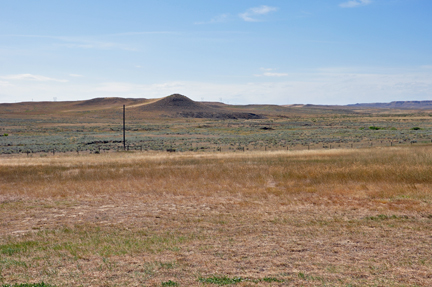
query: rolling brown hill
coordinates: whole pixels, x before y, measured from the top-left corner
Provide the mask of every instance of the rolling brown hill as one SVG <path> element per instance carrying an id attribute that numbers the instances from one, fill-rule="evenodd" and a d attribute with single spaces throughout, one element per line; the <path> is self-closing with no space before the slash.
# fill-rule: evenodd
<path id="1" fill-rule="evenodd" d="M 37 115 L 42 114 L 49 115 L 61 113 L 76 112 L 98 110 L 105 110 L 122 107 L 122 105 L 132 105 L 145 102 L 150 100 L 144 99 L 110 98 L 95 98 L 95 99 L 79 101 L 70 101 L 48 102 L 31 102 L 9 103 L 0 104 L 0 114 L 22 113 L 32 115 Z"/>
<path id="2" fill-rule="evenodd" d="M 116 107 L 124 105 L 132 105 L 142 103 L 150 100 L 148 100 L 143 98 L 134 99 L 136 98 L 126 98 L 112 97 L 109 97 L 105 98 L 95 98 L 90 100 L 80 101 L 75 103 L 75 106 L 78 107 L 82 108 L 89 107 L 87 108 L 94 107 L 104 108 L 111 107 Z"/>
<path id="3" fill-rule="evenodd" d="M 89 100 L 79 101 L 45 102 L 32 102 L 10 103 L 0 104 L 0 115 L 4 117 L 15 118 L 24 118 L 37 116 L 48 117 L 60 117 L 65 118 L 72 117 L 109 119 L 121 117 L 123 104 L 126 106 L 128 116 L 136 119 L 161 118 L 201 118 L 224 119 L 259 119 L 264 118 L 264 114 L 259 114 L 252 112 L 247 109 L 236 109 L 224 104 L 218 105 L 210 103 L 204 103 L 196 102 L 183 95 L 177 94 L 158 99 L 110 98 L 97 98 Z"/>

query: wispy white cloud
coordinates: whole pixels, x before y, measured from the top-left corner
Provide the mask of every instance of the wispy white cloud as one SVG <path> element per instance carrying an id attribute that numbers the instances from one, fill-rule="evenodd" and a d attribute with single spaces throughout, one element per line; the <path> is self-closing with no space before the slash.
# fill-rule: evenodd
<path id="1" fill-rule="evenodd" d="M 225 14 L 221 14 L 214 17 L 209 21 L 200 22 L 196 22 L 193 24 L 198 25 L 207 24 L 222 23 L 227 22 L 230 16 L 230 14 L 226 13 Z"/>
<path id="2" fill-rule="evenodd" d="M 40 75 L 26 74 L 14 74 L 16 75 L 12 75 L 0 76 L 1 79 L 14 80 L 24 80 L 41 81 L 45 81 L 64 82 L 68 82 L 68 80 L 58 79 L 48 77 Z"/>
<path id="3" fill-rule="evenodd" d="M 262 74 L 264 75 L 262 76 L 271 77 L 284 77 L 290 75 L 287 73 L 279 73 L 271 72 L 267 72 Z"/>
<path id="4" fill-rule="evenodd" d="M 265 15 L 271 12 L 274 12 L 278 10 L 278 8 L 264 5 L 262 5 L 262 6 L 250 8 L 243 13 L 240 13 L 239 16 L 241 18 L 245 21 L 250 22 L 256 22 L 261 21 L 255 17 Z"/>
<path id="5" fill-rule="evenodd" d="M 354 8 L 356 7 L 368 5 L 372 3 L 372 0 L 351 0 L 349 1 L 344 2 L 338 5 L 341 7 L 344 8 Z"/>
<path id="6" fill-rule="evenodd" d="M 274 72 L 274 69 L 270 68 L 259 68 L 264 72 L 261 74 L 256 74 L 253 76 L 260 77 L 285 77 L 290 75 L 288 73 L 284 73 Z"/>

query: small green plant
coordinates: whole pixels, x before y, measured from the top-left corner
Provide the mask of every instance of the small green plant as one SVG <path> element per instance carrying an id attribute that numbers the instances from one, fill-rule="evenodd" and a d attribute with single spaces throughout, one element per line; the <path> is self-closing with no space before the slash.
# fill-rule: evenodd
<path id="1" fill-rule="evenodd" d="M 204 278 L 199 278 L 199 281 L 203 283 L 214 284 L 221 285 L 225 285 L 236 284 L 242 282 L 244 279 L 240 277 L 238 277 L 230 278 L 225 276 L 223 277 L 212 276 L 214 277 Z"/>
<path id="2" fill-rule="evenodd" d="M 419 127 L 415 127 L 411 128 L 411 130 L 421 130 L 421 128 Z"/>
<path id="3" fill-rule="evenodd" d="M 4 133 L 3 137 L 4 136 L 7 137 L 8 135 L 8 133 Z"/>
<path id="4" fill-rule="evenodd" d="M 383 128 L 375 126 L 374 126 L 370 126 L 369 129 L 372 130 L 379 130 Z"/>
<path id="5" fill-rule="evenodd" d="M 164 286 L 178 286 L 180 285 L 176 282 L 169 280 L 170 281 L 162 282 L 161 285 Z"/>

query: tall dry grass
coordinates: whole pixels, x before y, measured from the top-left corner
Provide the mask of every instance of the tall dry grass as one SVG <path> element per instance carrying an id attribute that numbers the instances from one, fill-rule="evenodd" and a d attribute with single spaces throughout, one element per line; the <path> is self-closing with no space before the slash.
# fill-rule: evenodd
<path id="1" fill-rule="evenodd" d="M 384 148 L 380 149 L 280 152 L 200 154 L 193 153 L 171 154 L 115 153 L 97 155 L 75 156 L 60 156 L 48 158 L 20 158 L 0 159 L 0 194 L 12 196 L 45 197 L 93 196 L 98 194 L 115 195 L 124 193 L 160 195 L 164 194 L 204 196 L 231 195 L 262 199 L 272 195 L 288 202 L 315 201 L 323 197 L 340 198 L 347 197 L 361 199 L 412 200 L 430 202 L 432 182 L 432 147 L 416 147 L 414 148 Z"/>
<path id="2" fill-rule="evenodd" d="M 238 286 L 273 286 L 275 282 L 289 286 L 431 286 L 432 265 L 430 227 L 432 220 L 431 200 L 432 184 L 430 147 L 253 153 L 177 154 L 117 153 L 95 155 L 34 158 L 1 158 L 0 166 L 0 284 L 38 282 L 42 281 L 60 286 L 164 286 L 162 282 L 176 282 L 181 286 L 201 286 L 209 278 L 245 278 Z"/>

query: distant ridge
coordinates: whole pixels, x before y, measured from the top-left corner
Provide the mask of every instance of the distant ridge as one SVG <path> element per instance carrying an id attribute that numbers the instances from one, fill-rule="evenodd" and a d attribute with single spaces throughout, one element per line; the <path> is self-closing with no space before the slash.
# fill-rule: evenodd
<path id="1" fill-rule="evenodd" d="M 395 101 L 388 103 L 362 103 L 347 105 L 314 105 L 308 104 L 286 105 L 270 105 L 260 104 L 238 105 L 230 105 L 219 102 L 197 102 L 181 94 L 173 94 L 166 97 L 154 99 L 142 98 L 130 98 L 108 97 L 76 101 L 59 101 L 4 103 L 0 103 L 0 118 L 4 117 L 21 119 L 35 116 L 56 118 L 83 117 L 90 118 L 98 121 L 121 118 L 123 111 L 123 105 L 125 105 L 127 118 L 136 120 L 143 119 L 178 118 L 227 119 L 261 119 L 274 117 L 279 118 L 295 118 L 303 116 L 338 113 L 351 114 L 395 113 L 418 112 L 432 111 L 432 100 L 422 101 Z"/>
<path id="2" fill-rule="evenodd" d="M 105 97 L 103 98 L 96 98 L 88 100 L 82 101 L 81 101 L 75 105 L 80 106 L 101 106 L 105 105 L 128 104 L 145 100 L 146 99 L 129 98 L 109 97 Z"/>
<path id="3" fill-rule="evenodd" d="M 397 109 L 432 109 L 432 101 L 428 100 L 424 101 L 395 101 L 388 103 L 360 103 L 347 105 L 347 107 L 368 108 L 376 108 Z"/>

